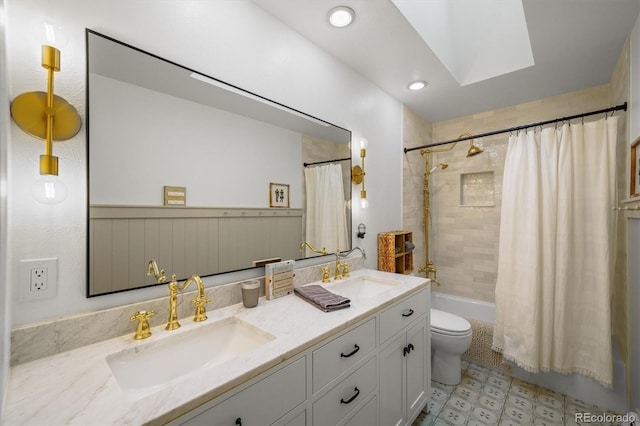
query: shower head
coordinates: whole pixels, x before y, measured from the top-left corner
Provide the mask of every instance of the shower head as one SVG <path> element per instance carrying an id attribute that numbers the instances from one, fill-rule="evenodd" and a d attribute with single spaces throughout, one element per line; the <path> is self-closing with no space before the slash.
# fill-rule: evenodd
<path id="1" fill-rule="evenodd" d="M 471 138 L 470 141 L 470 147 L 467 153 L 467 157 L 470 157 L 475 156 L 484 152 L 483 150 L 474 144 L 474 141 L 473 136 L 471 133 L 465 132 L 458 137 L 458 139 L 463 139 L 461 138 L 467 137 Z"/>
<path id="2" fill-rule="evenodd" d="M 433 173 L 435 170 L 439 168 L 443 170 L 447 168 L 448 166 L 448 164 L 444 163 L 440 163 L 432 168 L 429 172 L 429 173 Z"/>
<path id="3" fill-rule="evenodd" d="M 470 147 L 467 154 L 467 157 L 470 157 L 475 156 L 484 152 L 484 151 L 473 143 L 473 139 L 471 140 L 470 141 Z"/>

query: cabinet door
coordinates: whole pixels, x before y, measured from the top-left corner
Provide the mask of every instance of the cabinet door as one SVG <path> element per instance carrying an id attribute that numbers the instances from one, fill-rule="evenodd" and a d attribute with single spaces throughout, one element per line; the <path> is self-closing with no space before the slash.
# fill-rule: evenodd
<path id="1" fill-rule="evenodd" d="M 404 417 L 405 385 L 405 365 L 403 353 L 406 343 L 406 335 L 402 334 L 392 341 L 380 352 L 379 369 L 380 374 L 379 389 L 379 395 L 380 413 L 379 418 L 380 424 L 389 426 L 407 423 Z"/>
<path id="2" fill-rule="evenodd" d="M 426 319 L 424 319 L 408 330 L 406 341 L 411 350 L 405 357 L 406 365 L 406 384 L 407 418 L 412 419 L 424 406 L 427 402 L 430 376 L 430 351 L 428 341 L 430 329 L 428 328 Z"/>

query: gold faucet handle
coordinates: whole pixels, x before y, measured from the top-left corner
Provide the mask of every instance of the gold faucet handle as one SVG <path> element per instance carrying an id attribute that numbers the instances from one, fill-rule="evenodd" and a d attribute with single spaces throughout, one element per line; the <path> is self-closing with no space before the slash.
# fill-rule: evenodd
<path id="1" fill-rule="evenodd" d="M 211 300 L 206 297 L 196 297 L 196 299 L 192 300 L 191 299 L 191 303 L 197 306 L 207 304 L 211 302 Z"/>
<path id="2" fill-rule="evenodd" d="M 150 325 L 149 327 L 148 321 L 151 316 L 156 315 L 154 310 L 147 311 L 141 310 L 143 311 L 137 311 L 134 315 L 130 317 L 130 321 L 134 321 L 138 320 L 140 322 L 137 324 L 136 331 L 134 337 L 135 340 L 140 340 L 145 339 L 151 336 Z"/>
<path id="3" fill-rule="evenodd" d="M 350 277 L 350 264 L 346 263 L 344 263 L 342 264 L 343 268 L 343 272 L 342 274 L 343 278 L 347 278 Z"/>
<path id="4" fill-rule="evenodd" d="M 205 297 L 198 297 L 190 302 L 196 307 L 195 312 L 194 321 L 197 322 L 205 321 L 207 318 L 205 305 L 211 301 L 211 300 Z"/>
<path id="5" fill-rule="evenodd" d="M 322 283 L 329 283 L 330 281 L 330 271 L 329 267 L 325 267 L 323 268 L 322 269 Z"/>

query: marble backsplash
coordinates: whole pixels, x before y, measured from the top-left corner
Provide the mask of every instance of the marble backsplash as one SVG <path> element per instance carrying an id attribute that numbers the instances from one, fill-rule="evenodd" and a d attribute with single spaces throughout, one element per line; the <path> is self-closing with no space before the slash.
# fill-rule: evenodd
<path id="1" fill-rule="evenodd" d="M 13 329 L 11 333 L 11 366 L 16 365 L 120 336 L 129 334 L 133 337 L 136 324 L 129 319 L 132 315 L 141 310 L 153 310 L 157 313 L 149 319 L 151 328 L 166 323 L 169 303 L 168 296 L 133 304 L 31 324 Z M 207 306 L 207 312 L 242 302 L 240 285 L 242 281 L 205 288 L 206 295 L 211 301 Z M 323 267 L 329 267 L 333 272 L 335 261 L 325 263 L 295 270 L 294 285 L 298 286 L 321 280 Z M 192 320 L 194 308 L 190 302 L 195 296 L 195 291 L 178 295 L 178 317 L 180 321 Z M 364 265 L 363 257 L 354 257 L 348 259 L 351 271 L 362 269 Z M 261 277 L 261 296 L 264 295 L 264 277 Z"/>

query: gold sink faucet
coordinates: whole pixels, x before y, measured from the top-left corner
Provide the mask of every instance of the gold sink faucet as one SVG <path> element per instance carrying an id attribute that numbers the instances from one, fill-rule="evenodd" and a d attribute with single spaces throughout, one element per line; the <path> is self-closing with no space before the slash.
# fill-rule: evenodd
<path id="1" fill-rule="evenodd" d="M 193 275 L 186 280 L 182 285 L 178 285 L 175 274 L 173 274 L 172 279 L 168 286 L 170 294 L 169 299 L 169 317 L 167 325 L 164 329 L 169 330 L 175 330 L 181 326 L 178 320 L 177 311 L 177 295 L 178 291 L 182 292 L 193 282 L 197 284 L 198 291 L 196 299 L 192 300 L 191 303 L 195 305 L 195 312 L 194 321 L 199 322 L 207 320 L 205 304 L 209 303 L 210 299 L 206 298 L 204 294 L 204 285 L 201 279 L 198 275 Z"/>
<path id="2" fill-rule="evenodd" d="M 205 321 L 207 318 L 205 305 L 211 301 L 205 297 L 204 289 L 204 285 L 200 277 L 194 274 L 185 281 L 182 285 L 178 285 L 176 275 L 172 274 L 171 280 L 168 285 L 169 289 L 169 316 L 166 330 L 175 330 L 181 326 L 178 320 L 177 309 L 177 293 L 185 290 L 192 282 L 196 283 L 198 290 L 196 298 L 190 302 L 195 305 L 195 312 L 194 321 L 197 322 Z M 167 281 L 164 270 L 159 269 L 155 260 L 151 259 L 148 264 L 147 276 L 154 275 L 159 283 L 163 283 Z"/>
<path id="3" fill-rule="evenodd" d="M 357 246 L 350 250 L 343 253 L 341 253 L 339 248 L 337 249 L 335 254 L 336 258 L 335 280 L 337 280 L 348 277 L 350 276 L 349 271 L 350 265 L 346 263 L 340 261 L 340 257 L 345 258 L 353 252 L 357 250 L 361 252 L 363 259 L 366 259 L 366 252 L 361 247 Z M 340 272 L 340 268 L 342 268 L 342 272 Z"/>
<path id="4" fill-rule="evenodd" d="M 342 266 L 342 262 L 340 260 L 340 249 L 338 248 L 335 253 L 336 258 L 334 280 L 338 280 L 342 279 L 342 274 L 340 270 Z"/>

